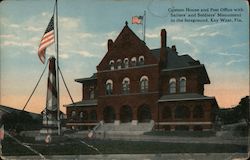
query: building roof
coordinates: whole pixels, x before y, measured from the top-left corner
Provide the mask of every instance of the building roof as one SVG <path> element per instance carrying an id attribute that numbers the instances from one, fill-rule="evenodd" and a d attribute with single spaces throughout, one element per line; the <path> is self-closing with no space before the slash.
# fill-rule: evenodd
<path id="1" fill-rule="evenodd" d="M 91 77 L 83 78 L 75 79 L 75 81 L 81 83 L 88 82 L 94 80 L 96 80 L 97 79 L 96 74 L 95 72 Z"/>
<path id="2" fill-rule="evenodd" d="M 22 110 L 16 109 L 11 107 L 3 106 L 5 105 L 0 105 L 0 111 L 1 111 L 7 114 L 15 112 L 17 113 L 22 112 Z M 25 112 L 29 114 L 31 116 L 36 119 L 41 117 L 41 115 L 39 114 L 30 112 L 24 111 Z"/>
<path id="3" fill-rule="evenodd" d="M 183 101 L 194 100 L 198 100 L 213 99 L 211 100 L 215 99 L 214 97 L 210 97 L 195 93 L 185 93 L 181 94 L 176 94 L 164 95 L 157 101 L 159 102 L 163 102 L 178 101 Z"/>
<path id="4" fill-rule="evenodd" d="M 166 69 L 172 69 L 188 67 L 193 66 L 199 66 L 200 64 L 200 62 L 195 60 L 190 56 L 186 54 L 187 55 L 178 55 L 178 52 L 175 51 L 171 48 L 167 47 L 166 51 L 168 56 L 167 58 L 168 60 L 166 64 L 167 64 Z M 160 57 L 160 48 L 156 49 L 154 49 L 150 50 L 151 54 L 153 54 L 159 61 Z"/>
<path id="5" fill-rule="evenodd" d="M 90 100 L 85 100 L 76 102 L 71 104 L 65 105 L 65 107 L 90 107 L 97 106 L 97 99 L 92 99 Z"/>
<path id="6" fill-rule="evenodd" d="M 197 60 L 195 60 L 190 56 L 186 54 L 184 55 L 179 55 L 177 51 L 176 53 L 176 49 L 171 48 L 167 47 L 166 50 L 166 55 L 168 56 L 166 59 L 166 67 L 161 70 L 164 72 L 169 71 L 173 71 L 187 69 L 195 69 L 193 68 L 199 69 L 197 68 L 201 69 L 202 73 L 202 80 L 205 84 L 209 84 L 210 82 L 207 72 L 204 65 L 202 64 Z M 159 61 L 160 59 L 160 48 L 156 49 L 154 49 L 150 50 L 151 54 L 155 56 Z"/>

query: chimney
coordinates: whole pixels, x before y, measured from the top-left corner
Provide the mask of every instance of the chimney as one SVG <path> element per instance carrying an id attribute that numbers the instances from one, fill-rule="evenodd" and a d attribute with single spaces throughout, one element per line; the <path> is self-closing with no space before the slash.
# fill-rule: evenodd
<path id="1" fill-rule="evenodd" d="M 163 29 L 161 31 L 161 41 L 160 56 L 160 67 L 161 69 L 166 67 L 168 58 L 168 55 L 166 45 L 166 39 L 167 39 L 166 35 L 166 31 L 167 30 Z"/>
<path id="2" fill-rule="evenodd" d="M 166 46 L 167 40 L 166 42 L 167 38 L 166 35 L 167 37 L 166 31 L 167 30 L 163 29 L 161 31 L 161 48 L 166 47 Z"/>
<path id="3" fill-rule="evenodd" d="M 174 52 L 176 52 L 176 46 L 175 45 L 171 45 L 173 46 L 171 47 Z"/>
<path id="4" fill-rule="evenodd" d="M 109 38 L 107 46 L 109 52 L 111 50 L 113 46 L 113 42 L 111 38 L 110 40 Z"/>

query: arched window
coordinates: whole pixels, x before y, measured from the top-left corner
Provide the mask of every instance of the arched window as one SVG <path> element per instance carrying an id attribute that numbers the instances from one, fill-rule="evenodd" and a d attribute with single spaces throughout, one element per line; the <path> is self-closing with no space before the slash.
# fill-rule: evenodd
<path id="1" fill-rule="evenodd" d="M 169 81 L 169 93 L 176 93 L 176 79 L 175 78 L 171 78 Z"/>
<path id="2" fill-rule="evenodd" d="M 106 95 L 111 95 L 113 90 L 113 81 L 109 79 L 109 80 L 106 81 Z"/>
<path id="3" fill-rule="evenodd" d="M 169 107 L 165 106 L 162 111 L 162 119 L 167 119 L 171 118 L 172 114 L 171 109 Z"/>
<path id="4" fill-rule="evenodd" d="M 122 65 L 122 63 L 121 59 L 118 59 L 117 62 L 117 69 L 121 69 Z"/>
<path id="5" fill-rule="evenodd" d="M 146 76 L 142 76 L 140 80 L 140 91 L 143 92 L 147 92 L 148 90 L 148 77 Z"/>
<path id="6" fill-rule="evenodd" d="M 72 111 L 71 114 L 71 119 L 76 120 L 77 116 L 76 111 Z"/>
<path id="7" fill-rule="evenodd" d="M 89 95 L 90 99 L 94 99 L 95 97 L 95 95 L 94 88 L 90 88 Z"/>
<path id="8" fill-rule="evenodd" d="M 122 85 L 122 89 L 123 93 L 126 93 L 124 94 L 129 93 L 129 89 L 131 89 L 129 87 L 130 83 L 130 79 L 127 77 L 123 79 Z"/>
<path id="9" fill-rule="evenodd" d="M 139 56 L 139 63 L 137 64 L 141 65 L 144 65 L 144 56 Z"/>
<path id="10" fill-rule="evenodd" d="M 112 60 L 109 62 L 110 70 L 114 70 L 115 66 L 114 68 L 114 60 Z"/>
<path id="11" fill-rule="evenodd" d="M 138 113 L 137 117 L 138 115 L 138 121 L 141 122 L 150 122 L 150 121 L 152 118 L 151 111 L 150 107 L 146 105 L 142 105 L 142 106 L 138 108 L 137 115 Z"/>
<path id="12" fill-rule="evenodd" d="M 120 119 L 122 123 L 125 123 L 133 121 L 132 120 L 132 110 L 130 106 L 122 106 L 120 110 Z"/>
<path id="13" fill-rule="evenodd" d="M 125 58 L 124 61 L 124 68 L 128 68 L 129 66 L 129 62 L 128 58 Z"/>
<path id="14" fill-rule="evenodd" d="M 90 120 L 97 120 L 97 114 L 95 110 L 91 110 L 90 115 Z"/>
<path id="15" fill-rule="evenodd" d="M 136 57 L 132 57 L 131 60 L 131 65 L 132 67 L 136 66 L 137 61 L 136 63 Z"/>
<path id="16" fill-rule="evenodd" d="M 201 105 L 197 105 L 199 106 L 195 106 L 195 108 L 193 110 L 193 118 L 203 118 L 204 116 L 204 111 Z"/>
<path id="17" fill-rule="evenodd" d="M 191 117 L 190 116 L 190 111 L 188 107 L 184 106 L 177 106 L 175 110 L 175 118 L 179 119 L 183 119 Z"/>
<path id="18" fill-rule="evenodd" d="M 81 111 L 79 115 L 80 119 L 81 120 L 87 120 L 88 118 L 88 112 L 86 111 L 82 111 L 82 113 Z"/>
<path id="19" fill-rule="evenodd" d="M 103 112 L 104 122 L 107 123 L 113 123 L 115 119 L 115 112 L 113 108 L 114 107 L 108 106 L 104 108 Z"/>
<path id="20" fill-rule="evenodd" d="M 186 92 L 186 77 L 181 77 L 180 80 L 180 92 Z"/>

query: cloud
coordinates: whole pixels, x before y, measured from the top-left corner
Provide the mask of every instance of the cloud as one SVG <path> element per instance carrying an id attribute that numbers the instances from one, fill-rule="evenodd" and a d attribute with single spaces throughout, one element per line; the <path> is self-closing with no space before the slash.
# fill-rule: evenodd
<path id="1" fill-rule="evenodd" d="M 91 33 L 81 32 L 82 33 L 78 33 L 79 38 L 92 38 L 97 36 Z"/>
<path id="2" fill-rule="evenodd" d="M 11 46 L 24 47 L 33 46 L 31 43 L 27 42 L 23 42 L 9 41 L 4 41 L 4 42 L 0 44 L 2 46 Z"/>
<path id="3" fill-rule="evenodd" d="M 202 32 L 198 33 L 200 32 L 195 32 L 189 35 L 189 37 L 205 37 L 203 36 L 208 37 L 213 37 L 218 35 L 222 35 L 223 34 L 217 31 L 213 32 Z"/>
<path id="4" fill-rule="evenodd" d="M 20 25 L 16 24 L 10 24 L 9 26 L 13 28 L 20 28 Z"/>
<path id="5" fill-rule="evenodd" d="M 225 23 L 216 23 L 218 24 L 205 25 L 197 28 L 196 30 L 205 30 L 212 29 L 218 27 L 220 27 L 227 24 Z"/>
<path id="6" fill-rule="evenodd" d="M 192 45 L 189 39 L 185 37 L 180 37 L 174 36 L 170 38 L 173 40 L 178 40 L 182 41 L 187 44 Z"/>
<path id="7" fill-rule="evenodd" d="M 240 54 L 232 53 L 224 52 L 216 52 L 215 54 L 221 55 L 224 56 L 233 56 L 244 57 Z"/>
<path id="8" fill-rule="evenodd" d="M 231 60 L 226 63 L 226 66 L 229 66 L 235 63 L 238 63 L 243 62 L 248 60 L 245 59 L 241 59 L 237 60 Z"/>
<path id="9" fill-rule="evenodd" d="M 43 28 L 39 28 L 31 26 L 28 26 L 28 27 L 24 29 L 24 30 L 32 32 L 40 32 L 44 29 Z"/>
<path id="10" fill-rule="evenodd" d="M 159 34 L 153 33 L 146 33 L 146 37 L 149 38 L 159 38 Z"/>
<path id="11" fill-rule="evenodd" d="M 13 34 L 3 34 L 5 35 L 0 35 L 0 38 L 15 38 L 17 37 Z"/>
<path id="12" fill-rule="evenodd" d="M 246 42 L 244 43 L 233 44 L 232 47 L 235 48 L 242 47 L 250 43 Z"/>
<path id="13" fill-rule="evenodd" d="M 60 27 L 62 27 L 63 29 L 72 30 L 70 29 L 75 29 L 79 28 L 80 24 L 80 19 L 76 18 L 68 17 L 61 17 L 59 18 L 59 22 L 58 22 Z"/>
<path id="14" fill-rule="evenodd" d="M 103 35 L 108 38 L 106 39 L 114 39 L 117 35 L 118 37 L 118 32 L 117 31 L 114 31 L 106 33 Z"/>
<path id="15" fill-rule="evenodd" d="M 75 50 L 73 51 L 71 51 L 85 57 L 98 57 L 95 55 L 90 53 L 90 52 L 82 50 L 81 51 Z"/>
<path id="16" fill-rule="evenodd" d="M 69 57 L 69 55 L 67 54 L 59 54 L 59 57 L 63 59 L 68 59 Z"/>

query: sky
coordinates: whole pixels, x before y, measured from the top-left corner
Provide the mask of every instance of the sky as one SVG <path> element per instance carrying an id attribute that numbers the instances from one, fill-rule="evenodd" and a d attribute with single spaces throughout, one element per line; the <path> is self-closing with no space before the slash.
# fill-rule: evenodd
<path id="1" fill-rule="evenodd" d="M 246 0 L 187 0 L 184 4 L 182 0 L 75 0 L 71 1 L 65 0 L 58 0 L 58 6 L 59 50 L 60 66 L 66 82 L 75 102 L 80 101 L 82 96 L 81 85 L 73 80 L 80 78 L 88 77 L 96 72 L 96 67 L 107 52 L 107 40 L 111 39 L 115 40 L 127 21 L 130 28 L 142 39 L 142 25 L 131 24 L 131 20 L 132 16 L 140 16 L 146 10 L 146 45 L 151 49 L 160 48 L 160 30 L 165 28 L 167 32 L 167 45 L 170 47 L 175 44 L 180 55 L 188 54 L 205 65 L 211 84 L 205 86 L 205 95 L 210 96 L 215 96 L 219 106 L 223 108 L 233 107 L 238 104 L 241 98 L 249 94 L 249 11 Z M 0 5 L 0 62 L 0 83 L 0 104 L 10 106 L 19 109 L 23 108 L 38 80 L 45 66 L 40 61 L 37 54 L 39 43 L 52 15 L 55 1 L 53 0 L 4 0 Z M 240 15 L 241 22 L 172 22 L 170 9 L 185 9 L 187 8 L 200 9 L 208 8 L 221 9 L 222 13 L 228 13 L 227 9 L 232 9 L 239 8 L 243 10 L 237 11 Z M 39 113 L 44 109 L 46 98 L 46 83 L 48 72 L 46 71 L 38 87 L 26 108 L 27 111 Z M 63 105 L 72 103 L 62 82 L 60 85 L 60 100 L 61 110 L 65 112 Z M 55 45 L 51 45 L 46 51 L 47 57 L 55 54 Z"/>

